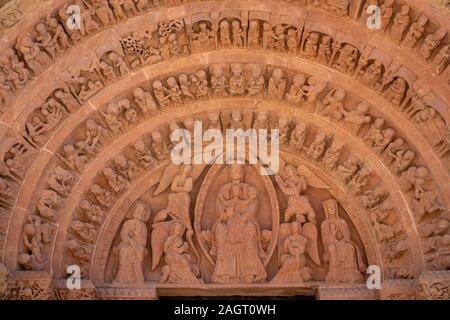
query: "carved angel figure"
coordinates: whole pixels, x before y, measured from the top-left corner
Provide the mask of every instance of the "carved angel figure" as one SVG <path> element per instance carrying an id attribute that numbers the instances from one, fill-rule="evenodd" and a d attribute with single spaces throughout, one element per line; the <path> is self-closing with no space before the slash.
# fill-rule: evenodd
<path id="1" fill-rule="evenodd" d="M 284 220 L 285 222 L 298 221 L 303 223 L 307 221 L 316 224 L 316 214 L 311 205 L 307 196 L 303 194 L 307 187 L 306 177 L 299 174 L 298 169 L 292 165 L 288 164 L 281 167 L 279 174 L 275 176 L 275 178 L 281 190 L 287 196 L 288 207 L 285 212 Z"/>
<path id="2" fill-rule="evenodd" d="M 152 242 L 152 248 L 153 258 L 152 265 L 154 270 L 157 267 L 163 255 L 164 255 L 164 265 L 162 269 L 163 274 L 160 279 L 159 283 L 188 284 L 199 284 L 204 282 L 202 280 L 197 278 L 199 271 L 196 267 L 192 265 L 192 258 L 189 252 L 189 244 L 183 239 L 186 231 L 186 227 L 184 223 L 179 220 L 173 220 L 169 221 L 161 222 L 153 225 Z"/>
<path id="3" fill-rule="evenodd" d="M 362 281 L 363 277 L 361 273 L 365 270 L 366 266 L 362 258 L 362 254 L 359 248 L 351 239 L 350 231 L 347 222 L 338 216 L 337 200 L 331 199 L 322 202 L 326 215 L 326 219 L 321 223 L 322 240 L 325 252 L 324 257 L 325 262 L 330 266 L 326 277 L 326 281 L 333 282 L 341 282 L 352 283 Z"/>
<path id="4" fill-rule="evenodd" d="M 171 163 L 165 169 L 159 185 L 154 194 L 157 195 L 166 190 L 170 184 L 171 192 L 168 197 L 168 204 L 166 208 L 158 212 L 155 217 L 153 222 L 152 243 L 152 269 L 155 270 L 158 266 L 164 253 L 164 258 L 165 264 L 160 282 L 179 283 L 201 283 L 196 277 L 199 273 L 196 265 L 191 266 L 192 259 L 189 250 L 195 254 L 196 261 L 197 265 L 199 261 L 199 255 L 193 243 L 193 229 L 191 224 L 189 211 L 190 205 L 190 196 L 189 194 L 192 190 L 194 181 L 205 167 L 202 165 L 197 165 L 194 169 L 189 165 L 178 166 Z M 188 275 L 187 269 L 188 264 L 190 270 Z"/>
<path id="5" fill-rule="evenodd" d="M 116 247 L 117 259 L 117 270 L 112 284 L 141 285 L 144 283 L 143 268 L 143 261 L 148 252 L 147 247 L 147 228 L 146 223 L 150 216 L 150 210 L 144 203 L 138 203 L 129 213 L 128 220 L 124 223 L 120 232 L 120 244 Z"/>
<path id="6" fill-rule="evenodd" d="M 281 231 L 284 237 L 279 241 L 278 250 L 279 264 L 280 268 L 275 276 L 271 281 L 271 283 L 283 284 L 294 283 L 301 283 L 311 279 L 311 269 L 306 264 L 306 253 L 308 244 L 315 244 L 306 237 L 302 235 L 301 223 L 296 222 L 281 224 Z"/>
<path id="7" fill-rule="evenodd" d="M 261 232 L 258 224 L 254 217 L 256 215 L 258 202 L 256 190 L 254 187 L 244 182 L 244 166 L 240 165 L 232 165 L 230 169 L 230 182 L 221 187 L 216 202 L 216 209 L 220 214 L 220 218 L 213 226 L 211 232 L 212 236 L 211 255 L 216 256 L 215 266 L 212 278 L 212 283 L 254 283 L 266 280 L 267 274 L 262 259 L 265 254 L 261 244 Z"/>

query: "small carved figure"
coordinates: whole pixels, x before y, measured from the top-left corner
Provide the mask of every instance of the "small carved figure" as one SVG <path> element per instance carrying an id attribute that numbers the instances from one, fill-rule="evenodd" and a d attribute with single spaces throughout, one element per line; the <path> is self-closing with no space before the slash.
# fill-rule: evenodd
<path id="1" fill-rule="evenodd" d="M 291 234 L 280 244 L 279 249 L 281 251 L 279 254 L 280 259 L 279 264 L 280 268 L 275 276 L 271 281 L 271 283 L 285 284 L 302 283 L 311 279 L 311 269 L 306 264 L 306 258 L 305 256 L 307 248 L 308 239 L 301 234 L 301 224 L 297 222 L 293 222 L 290 224 L 291 228 Z"/>
<path id="2" fill-rule="evenodd" d="M 161 133 L 157 130 L 156 130 L 151 133 L 152 142 L 151 146 L 156 158 L 160 161 L 165 159 L 167 158 L 170 151 L 167 146 L 162 137 Z"/>
<path id="3" fill-rule="evenodd" d="M 384 69 L 384 67 L 382 63 L 376 60 L 375 60 L 366 68 L 365 72 L 361 70 L 362 75 L 361 79 L 363 83 L 363 84 L 375 90 L 378 89 L 383 75 Z"/>
<path id="4" fill-rule="evenodd" d="M 380 6 L 381 12 L 381 25 L 382 31 L 386 31 L 391 21 L 394 11 L 393 7 L 395 0 L 387 0 Z"/>
<path id="5" fill-rule="evenodd" d="M 350 126 L 350 130 L 352 134 L 357 135 L 359 132 L 362 126 L 368 124 L 372 121 L 372 117 L 368 114 L 370 107 L 366 101 L 362 101 L 354 110 L 348 111 L 343 108 L 342 107 L 341 112 L 344 117 L 344 122 Z"/>
<path id="6" fill-rule="evenodd" d="M 322 102 L 322 107 L 321 114 L 330 118 L 334 121 L 339 121 L 344 117 L 342 112 L 344 109 L 344 101 L 347 95 L 345 90 L 341 89 L 335 89 L 330 92 L 324 99 Z"/>
<path id="7" fill-rule="evenodd" d="M 356 68 L 359 55 L 359 53 L 358 49 L 353 46 L 349 44 L 345 44 L 339 52 L 339 55 L 336 61 L 333 65 L 333 67 L 337 69 L 339 71 L 344 73 L 348 73 L 352 74 L 355 70 Z"/>
<path id="8" fill-rule="evenodd" d="M 79 207 L 80 211 L 82 214 L 91 224 L 98 225 L 102 222 L 105 212 L 98 206 L 92 203 L 85 199 L 80 202 Z"/>
<path id="9" fill-rule="evenodd" d="M 72 221 L 69 228 L 71 232 L 72 232 L 84 242 L 92 244 L 94 244 L 97 233 L 97 231 L 95 227 L 89 223 L 85 223 L 78 220 L 73 220 L 75 221 Z"/>
<path id="10" fill-rule="evenodd" d="M 273 72 L 271 77 L 268 82 L 268 98 L 275 100 L 282 101 L 285 91 L 286 83 L 287 79 L 283 78 L 283 73 L 281 69 L 277 68 L 273 70 Z"/>
<path id="11" fill-rule="evenodd" d="M 304 57 L 307 58 L 311 59 L 316 58 L 318 50 L 319 41 L 320 35 L 318 32 L 310 32 L 305 42 L 303 53 Z"/>
<path id="12" fill-rule="evenodd" d="M 338 163 L 338 161 L 344 146 L 342 143 L 337 140 L 334 140 L 332 144 L 328 150 L 326 152 L 323 159 L 323 163 L 326 169 L 331 171 L 331 170 L 335 169 Z"/>
<path id="13" fill-rule="evenodd" d="M 48 189 L 46 189 L 41 192 L 41 196 L 39 202 L 38 200 L 37 209 L 39 215 L 44 218 L 53 219 L 56 217 L 57 213 L 57 209 L 58 207 L 61 203 L 61 198 L 55 191 Z"/>
<path id="14" fill-rule="evenodd" d="M 145 144 L 143 140 L 139 140 L 134 143 L 133 147 L 135 151 L 136 156 L 138 160 L 138 164 L 145 169 L 156 164 L 157 161 L 152 154 L 150 150 Z"/>
<path id="15" fill-rule="evenodd" d="M 317 133 L 313 141 L 307 151 L 307 156 L 313 160 L 318 161 L 320 160 L 325 151 L 327 140 L 327 138 L 325 134 L 321 132 L 320 132 L 318 133 Z"/>
<path id="16" fill-rule="evenodd" d="M 261 67 L 258 65 L 253 65 L 251 66 L 250 77 L 247 83 L 247 96 L 251 97 L 252 98 L 259 99 L 263 97 L 264 91 L 265 81 L 264 76 L 263 76 Z"/>
<path id="17" fill-rule="evenodd" d="M 232 21 L 232 38 L 233 46 L 236 48 L 243 48 L 244 46 L 245 31 L 242 27 L 241 22 L 236 19 Z"/>
<path id="18" fill-rule="evenodd" d="M 293 77 L 293 82 L 285 96 L 285 98 L 286 102 L 294 106 L 298 106 L 303 102 L 305 101 L 306 97 L 306 90 L 305 92 L 306 86 L 306 79 L 304 75 L 302 74 L 298 74 Z"/>
<path id="19" fill-rule="evenodd" d="M 398 76 L 392 83 L 390 87 L 386 90 L 385 94 L 384 94 L 387 100 L 397 106 L 401 105 L 405 97 L 408 89 L 408 85 L 406 81 Z"/>
<path id="20" fill-rule="evenodd" d="M 242 115 L 241 111 L 236 110 L 232 112 L 231 116 L 231 120 L 229 124 L 228 125 L 228 129 L 238 130 L 240 129 L 244 130 L 246 129 L 244 124 L 242 121 Z"/>
<path id="21" fill-rule="evenodd" d="M 146 223 L 150 216 L 150 209 L 142 203 L 137 203 L 134 208 L 131 209 L 126 220 L 123 225 L 120 232 L 120 243 L 115 249 L 117 256 L 117 266 L 113 284 L 140 285 L 144 285 L 144 275 L 143 268 L 144 258 L 148 255 L 147 244 L 147 227 Z"/>
<path id="22" fill-rule="evenodd" d="M 193 41 L 193 45 L 199 50 L 205 50 L 210 49 L 214 46 L 213 42 L 214 38 L 214 33 L 210 28 L 206 22 L 200 22 L 198 26 L 198 32 L 194 31 L 192 35 Z"/>
<path id="23" fill-rule="evenodd" d="M 121 176 L 116 173 L 115 172 L 112 168 L 108 167 L 107 167 L 102 170 L 102 172 L 106 179 L 110 188 L 116 193 L 120 193 L 121 192 L 126 188 L 127 184 L 126 180 Z"/>
<path id="24" fill-rule="evenodd" d="M 426 37 L 424 42 L 419 50 L 419 55 L 427 61 L 429 61 L 435 49 L 440 46 L 447 33 L 445 29 L 440 29 L 433 34 L 431 34 Z"/>
<path id="25" fill-rule="evenodd" d="M 227 87 L 227 81 L 222 68 L 220 65 L 216 65 L 212 67 L 211 72 L 211 86 L 213 93 L 212 92 L 213 97 L 218 98 L 224 98 L 228 97 L 228 93 L 226 89 Z"/>
<path id="26" fill-rule="evenodd" d="M 125 155 L 121 154 L 117 156 L 116 156 L 114 160 L 115 167 L 119 173 L 123 176 L 128 178 L 130 180 L 136 177 L 139 171 L 136 164 L 132 161 L 126 158 Z"/>
<path id="27" fill-rule="evenodd" d="M 450 59 L 450 45 L 448 44 L 443 46 L 433 60 L 433 64 L 435 72 L 435 73 L 439 75 L 443 73 L 447 67 L 449 63 Z"/>
<path id="28" fill-rule="evenodd" d="M 395 15 L 392 26 L 390 30 L 390 33 L 393 38 L 394 41 L 399 44 L 403 38 L 404 34 L 408 27 L 410 23 L 410 7 L 406 5 L 403 5 L 398 13 Z"/>
<path id="29" fill-rule="evenodd" d="M 57 166 L 51 174 L 47 180 L 47 183 L 50 188 L 55 191 L 62 196 L 69 196 L 72 187 L 76 180 L 76 177 L 70 172 L 66 170 L 59 166 Z"/>
<path id="30" fill-rule="evenodd" d="M 361 273 L 365 271 L 366 267 L 362 257 L 361 249 L 352 241 L 348 224 L 345 220 L 339 217 L 338 212 L 337 200 L 331 199 L 323 202 L 323 206 L 326 214 L 326 219 L 321 223 L 322 239 L 324 247 L 324 260 L 329 266 L 325 281 L 351 283 L 362 281 L 363 277 Z"/>
<path id="31" fill-rule="evenodd" d="M 303 148 L 306 138 L 307 128 L 305 124 L 301 122 L 297 122 L 295 125 L 294 129 L 291 134 L 290 145 L 293 148 L 297 150 L 303 150 Z"/>
<path id="32" fill-rule="evenodd" d="M 114 200 L 113 196 L 111 194 L 108 190 L 104 189 L 97 184 L 93 184 L 88 190 L 92 193 L 99 204 L 105 207 L 109 207 L 113 204 Z"/>
<path id="33" fill-rule="evenodd" d="M 320 63 L 327 65 L 329 62 L 332 55 L 332 39 L 330 36 L 326 35 L 322 35 L 321 41 L 318 48 L 317 55 L 317 61 Z"/>
<path id="34" fill-rule="evenodd" d="M 233 96 L 241 96 L 245 94 L 245 80 L 243 72 L 243 66 L 240 64 L 232 64 L 231 67 L 231 74 L 229 80 L 229 85 L 230 95 Z"/>
<path id="35" fill-rule="evenodd" d="M 169 90 L 165 87 L 161 81 L 157 80 L 155 80 L 152 85 L 154 95 L 158 103 L 162 109 L 166 109 L 171 107 L 171 94 Z"/>
<path id="36" fill-rule="evenodd" d="M 261 45 L 260 44 L 260 24 L 258 20 L 252 20 L 249 22 L 248 37 L 248 46 L 253 49 L 260 49 Z"/>
<path id="37" fill-rule="evenodd" d="M 356 155 L 352 154 L 350 154 L 350 155 L 342 164 L 338 165 L 337 170 L 337 175 L 346 183 L 350 182 L 351 180 L 355 175 L 358 171 L 360 167 L 360 160 Z"/>
<path id="38" fill-rule="evenodd" d="M 426 16 L 422 15 L 421 15 L 416 22 L 412 24 L 402 43 L 403 44 L 409 48 L 413 48 L 425 32 L 425 27 L 428 22 L 428 18 Z"/>
<path id="39" fill-rule="evenodd" d="M 219 36 L 220 44 L 222 48 L 230 48 L 232 44 L 230 26 L 228 21 L 224 19 L 224 20 L 221 21 L 219 25 Z"/>

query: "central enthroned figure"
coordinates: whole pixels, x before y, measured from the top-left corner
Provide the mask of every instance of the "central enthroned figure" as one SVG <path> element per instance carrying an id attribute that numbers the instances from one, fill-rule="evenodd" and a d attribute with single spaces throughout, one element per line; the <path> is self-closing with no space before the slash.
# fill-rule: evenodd
<path id="1" fill-rule="evenodd" d="M 260 230 L 255 218 L 258 207 L 257 191 L 254 187 L 244 182 L 244 165 L 232 165 L 230 169 L 230 182 L 221 187 L 216 202 L 216 209 L 220 216 L 219 220 L 215 223 L 212 229 L 212 247 L 211 254 L 216 256 L 216 263 L 212 279 L 212 283 L 252 283 L 266 280 L 267 274 L 261 259 L 264 257 L 264 252 L 261 246 L 260 239 Z"/>

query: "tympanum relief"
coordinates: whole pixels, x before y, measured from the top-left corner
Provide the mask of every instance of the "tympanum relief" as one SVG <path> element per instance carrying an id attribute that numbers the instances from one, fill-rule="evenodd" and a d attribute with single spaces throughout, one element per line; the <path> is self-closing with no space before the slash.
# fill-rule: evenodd
<path id="1" fill-rule="evenodd" d="M 426 4 L 403 0 L 325 0 L 187 1 L 141 1 L 87 0 L 62 2 L 50 12 L 20 17 L 0 10 L 0 30 L 7 29 L 0 54 L 0 260 L 9 268 L 0 268 L 0 298 L 16 299 L 83 298 L 139 295 L 142 288 L 214 287 L 265 286 L 279 287 L 336 286 L 355 288 L 367 278 L 366 269 L 372 263 L 380 264 L 384 281 L 418 284 L 417 295 L 408 290 L 407 297 L 446 298 L 450 252 L 447 179 L 450 166 L 450 138 L 446 86 L 448 81 L 449 41 L 446 22 Z M 175 143 L 169 137 L 179 127 L 193 134 L 198 119 L 205 129 L 278 129 L 282 159 L 279 173 L 270 177 L 258 175 L 259 164 L 221 165 L 174 165 L 170 160 Z M 67 277 L 66 267 L 78 265 L 87 290 L 74 293 L 56 286 Z M 369 4 L 381 6 L 381 30 L 365 30 Z M 80 7 L 81 28 L 70 28 L 67 23 L 73 3 Z M 402 292 L 386 293 L 379 292 L 381 298 L 404 297 Z M 26 21 L 14 26 L 21 17 Z"/>
<path id="2" fill-rule="evenodd" d="M 160 182 L 143 194 L 136 204 L 132 205 L 121 226 L 109 256 L 106 279 L 117 285 L 138 286 L 146 282 L 158 282 L 162 284 L 220 284 L 224 285 L 269 283 L 278 284 L 300 284 L 313 280 L 324 280 L 337 283 L 353 283 L 363 281 L 367 259 L 364 248 L 358 234 L 349 230 L 355 230 L 346 212 L 327 190 L 329 186 L 305 165 L 296 166 L 285 163 L 281 172 L 273 179 L 260 176 L 255 166 L 248 164 L 201 166 L 192 165 L 169 166 L 165 169 Z M 164 204 L 155 194 L 168 200 Z M 211 198 L 215 201 L 204 201 Z"/>

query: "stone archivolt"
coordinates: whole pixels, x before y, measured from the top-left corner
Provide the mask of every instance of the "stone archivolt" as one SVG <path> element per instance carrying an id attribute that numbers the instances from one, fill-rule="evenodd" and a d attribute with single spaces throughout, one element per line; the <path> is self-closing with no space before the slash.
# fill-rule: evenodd
<path id="1" fill-rule="evenodd" d="M 394 14 L 385 35 L 412 49 L 434 68 L 433 75 L 421 64 L 414 68 L 403 58 L 392 59 L 395 46 L 385 52 L 345 29 L 348 22 L 342 19 L 343 31 L 316 23 L 327 14 L 317 8 L 364 23 L 359 1 L 315 1 L 295 19 L 290 14 L 275 16 L 240 3 L 227 10 L 212 10 L 210 2 L 190 16 L 176 17 L 168 10 L 170 20 L 153 22 L 146 27 L 135 27 L 143 16 L 124 21 L 144 11 L 144 7 L 106 9 L 101 1 L 93 5 L 95 16 L 84 15 L 86 35 L 69 33 L 55 25 L 49 39 L 45 25 L 20 35 L 15 47 L 23 56 L 7 49 L 2 72 L 8 77 L 5 83 L 18 91 L 6 103 L 1 129 L 2 135 L 0 173 L 0 242 L 3 262 L 13 271 L 15 290 L 5 289 L 8 298 L 75 298 L 60 285 L 68 265 L 78 264 L 87 287 L 77 298 L 92 298 L 97 293 L 106 297 L 149 297 L 145 286 L 217 284 L 232 286 L 243 283 L 281 286 L 295 282 L 299 288 L 319 281 L 321 298 L 337 294 L 326 286 L 336 283 L 347 286 L 364 281 L 366 265 L 377 264 L 382 268 L 384 281 L 416 281 L 421 288 L 419 298 L 445 298 L 445 270 L 449 268 L 448 166 L 449 154 L 447 94 L 430 79 L 446 78 L 445 36 L 433 22 L 429 33 L 420 32 L 420 17 L 416 23 L 408 22 L 405 6 Z M 178 167 L 169 162 L 171 130 L 181 127 L 191 130 L 193 121 L 199 119 L 213 128 L 280 128 L 283 164 L 280 173 L 271 180 L 257 177 L 252 166 Z M 379 298 L 416 297 L 396 283 L 388 291 L 380 291 Z M 87 35 L 86 44 L 99 37 L 99 46 L 80 57 L 70 52 L 81 47 Z M 117 37 L 100 30 L 117 20 Z M 63 71 L 40 90 L 39 80 L 49 78 L 57 70 Z M 434 270 L 440 270 L 442 280 L 433 282 Z M 39 89 L 39 94 L 25 94 L 24 88 Z M 113 287 L 130 288 L 117 294 Z M 46 19 L 47 28 L 53 27 L 51 18 Z"/>

